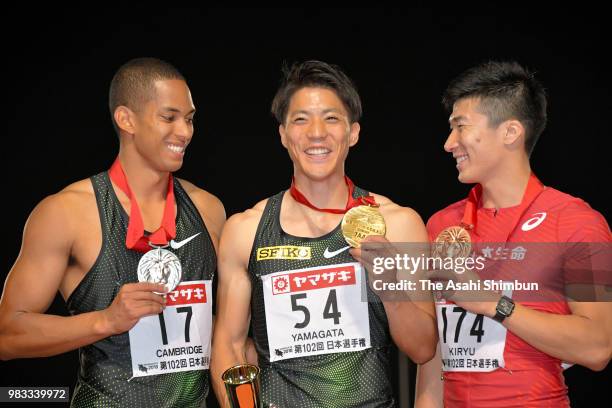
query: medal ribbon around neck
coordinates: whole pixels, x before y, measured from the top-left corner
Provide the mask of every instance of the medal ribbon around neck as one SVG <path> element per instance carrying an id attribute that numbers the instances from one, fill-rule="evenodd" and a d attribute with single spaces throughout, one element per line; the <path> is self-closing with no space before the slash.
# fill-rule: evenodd
<path id="1" fill-rule="evenodd" d="M 126 237 L 126 248 L 142 252 L 146 252 L 150 250 L 152 246 L 164 246 L 168 244 L 171 239 L 175 238 L 176 234 L 175 205 L 175 199 L 173 185 L 173 175 L 169 174 L 165 206 L 163 215 L 161 225 L 157 230 L 148 236 L 144 235 L 144 225 L 140 209 L 136 199 L 129 186 L 127 178 L 118 157 L 109 170 L 109 176 L 113 183 L 125 193 L 130 200 L 130 209 L 129 222 Z"/>
<path id="2" fill-rule="evenodd" d="M 378 209 L 379 205 L 371 195 L 354 198 L 353 196 L 355 185 L 347 176 L 344 177 L 348 190 L 348 196 L 346 205 L 344 209 L 335 209 L 319 208 L 315 206 L 299 191 L 295 185 L 295 178 L 293 178 L 290 191 L 291 195 L 297 202 L 317 211 L 336 214 L 344 214 L 341 224 L 342 234 L 348 244 L 355 248 L 359 248 L 363 239 L 370 235 L 385 235 L 386 231 L 385 221 Z"/>
<path id="3" fill-rule="evenodd" d="M 344 176 L 345 181 L 349 191 L 348 194 L 347 203 L 344 209 L 335 209 L 319 208 L 314 205 L 299 191 L 295 185 L 295 177 L 292 177 L 292 181 L 290 191 L 291 196 L 299 203 L 317 211 L 336 214 L 344 214 L 352 208 L 362 205 L 365 205 L 373 207 L 377 207 L 379 206 L 376 202 L 374 197 L 370 195 L 366 196 L 362 196 L 355 198 L 353 196 L 355 185 L 347 176 Z"/>
<path id="4" fill-rule="evenodd" d="M 460 226 L 452 226 L 445 229 L 436 237 L 432 251 L 435 257 L 443 257 L 451 255 L 451 257 L 466 257 L 472 252 L 471 237 L 469 231 L 476 233 L 477 223 L 477 212 L 482 196 L 482 186 L 479 184 L 472 188 L 468 196 L 462 220 Z M 520 220 L 534 201 L 544 189 L 542 184 L 533 173 L 531 173 L 517 214 L 511 221 L 511 227 L 504 241 L 505 244 L 513 232 L 516 228 Z"/>
<path id="5" fill-rule="evenodd" d="M 512 226 L 509 230 L 504 242 L 506 243 L 516 228 L 518 224 L 531 205 L 544 189 L 543 185 L 533 173 L 531 173 L 522 199 L 517 212 L 510 225 Z M 482 186 L 478 183 L 469 193 L 461 223 L 461 226 L 467 230 L 473 230 L 476 234 L 477 224 L 477 212 L 482 196 Z"/>

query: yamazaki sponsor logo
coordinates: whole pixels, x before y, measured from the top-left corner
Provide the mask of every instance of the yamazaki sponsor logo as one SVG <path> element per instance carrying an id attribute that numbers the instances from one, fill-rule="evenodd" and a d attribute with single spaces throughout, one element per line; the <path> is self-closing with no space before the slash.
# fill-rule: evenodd
<path id="1" fill-rule="evenodd" d="M 257 261 L 275 259 L 311 259 L 311 248 L 304 246 L 275 246 L 271 247 L 265 247 L 257 249 Z"/>
<path id="2" fill-rule="evenodd" d="M 301 292 L 316 289 L 326 288 L 347 285 L 352 285 L 356 283 L 356 273 L 354 264 L 340 267 L 331 267 L 279 275 L 272 277 L 272 291 L 274 295 L 295 292 Z"/>
<path id="3" fill-rule="evenodd" d="M 166 297 L 167 301 L 166 306 L 201 303 L 206 303 L 207 301 L 205 283 L 199 283 L 197 284 L 188 284 L 180 285 L 173 291 L 167 293 Z"/>

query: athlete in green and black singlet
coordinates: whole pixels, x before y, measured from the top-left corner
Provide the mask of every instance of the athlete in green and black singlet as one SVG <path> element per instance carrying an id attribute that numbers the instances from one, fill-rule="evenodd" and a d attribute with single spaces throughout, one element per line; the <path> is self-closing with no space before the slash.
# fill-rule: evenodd
<path id="1" fill-rule="evenodd" d="M 118 334 L 79 349 L 80 368 L 72 406 L 81 407 L 203 407 L 209 390 L 209 370 L 197 370 L 132 378 L 132 372 L 129 333 Z M 96 196 L 102 230 L 102 248 L 94 265 L 67 300 L 68 309 L 72 315 L 108 308 L 123 284 L 137 282 L 137 266 L 142 253 L 126 249 L 125 241 L 128 217 L 115 194 L 107 172 L 103 172 L 91 178 Z M 173 251 L 182 263 L 182 281 L 212 280 L 216 267 L 216 255 L 214 247 L 200 214 L 177 179 L 173 179 L 177 210 L 176 223 L 177 241 L 199 234 L 187 244 Z"/>
<path id="2" fill-rule="evenodd" d="M 396 407 L 390 377 L 390 355 L 391 343 L 386 315 L 383 305 L 368 287 L 367 315 L 362 317 L 369 320 L 369 326 L 371 347 L 360 351 L 350 351 L 291 358 L 270 362 L 268 331 L 276 328 L 267 326 L 262 276 L 279 272 L 308 268 L 329 266 L 356 262 L 347 250 L 337 251 L 347 246 L 339 226 L 329 233 L 317 238 L 294 237 L 283 231 L 280 224 L 280 211 L 284 191 L 268 200 L 258 227 L 250 257 L 248 271 L 252 282 L 251 321 L 253 335 L 258 354 L 261 373 L 262 402 L 264 406 L 317 408 L 326 407 Z M 310 259 L 278 259 L 270 258 L 258 260 L 257 249 L 279 246 L 310 247 Z M 368 195 L 363 189 L 355 188 L 354 197 Z M 290 303 L 287 307 L 288 314 L 292 312 Z M 325 251 L 329 257 L 324 257 Z"/>

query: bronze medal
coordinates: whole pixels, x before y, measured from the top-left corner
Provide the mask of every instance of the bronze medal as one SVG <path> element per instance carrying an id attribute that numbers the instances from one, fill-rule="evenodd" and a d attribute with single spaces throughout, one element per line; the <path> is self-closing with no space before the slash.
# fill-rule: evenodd
<path id="1" fill-rule="evenodd" d="M 452 226 L 443 230 L 436 238 L 432 246 L 432 254 L 434 257 L 445 258 L 465 258 L 469 256 L 472 248 L 471 243 L 471 238 L 468 232 L 465 228 L 458 226 Z"/>

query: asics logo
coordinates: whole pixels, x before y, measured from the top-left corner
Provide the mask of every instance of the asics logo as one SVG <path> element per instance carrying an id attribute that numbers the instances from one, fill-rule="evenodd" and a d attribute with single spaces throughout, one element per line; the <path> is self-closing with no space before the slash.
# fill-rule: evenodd
<path id="1" fill-rule="evenodd" d="M 330 258 L 334 257 L 344 251 L 351 247 L 350 246 L 346 246 L 335 251 L 329 251 L 329 249 L 327 246 L 323 254 L 324 258 Z"/>
<path id="2" fill-rule="evenodd" d="M 541 212 L 533 214 L 532 218 L 528 219 L 520 228 L 524 231 L 529 231 L 535 228 L 541 224 L 545 219 L 548 213 L 544 212 Z"/>

